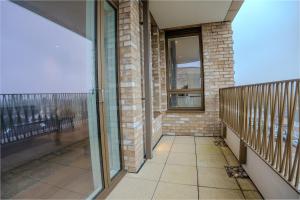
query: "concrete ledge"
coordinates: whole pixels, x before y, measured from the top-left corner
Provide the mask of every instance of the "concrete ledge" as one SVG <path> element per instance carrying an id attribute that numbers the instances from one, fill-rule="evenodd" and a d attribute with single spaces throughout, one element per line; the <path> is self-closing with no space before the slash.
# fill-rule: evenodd
<path id="1" fill-rule="evenodd" d="M 299 193 L 292 187 L 275 171 L 266 163 L 249 147 L 247 147 L 247 153 L 246 164 L 242 165 L 245 170 L 253 182 L 261 193 L 265 199 L 299 199 L 300 197 Z M 240 140 L 231 129 L 227 127 L 227 135 L 225 141 L 231 150 L 237 158 L 239 158 Z"/>

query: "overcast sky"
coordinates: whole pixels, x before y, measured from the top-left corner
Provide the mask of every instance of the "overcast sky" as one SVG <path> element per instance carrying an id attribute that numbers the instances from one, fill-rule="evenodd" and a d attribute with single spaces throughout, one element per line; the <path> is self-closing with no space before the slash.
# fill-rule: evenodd
<path id="1" fill-rule="evenodd" d="M 10 2 L 0 0 L 1 2 L 1 57 L 1 68 L 0 93 L 24 93 L 47 92 L 83 92 L 89 90 L 91 78 L 92 58 L 93 51 L 91 42 L 79 35 L 72 32 L 67 29 Z M 299 37 L 300 31 L 300 13 L 299 15 L 300 4 L 298 0 L 291 1 L 285 0 L 245 0 L 243 5 L 233 22 L 234 39 L 235 81 L 236 85 L 296 78 L 300 78 L 300 41 Z"/>
<path id="2" fill-rule="evenodd" d="M 261 82 L 299 78 L 300 78 L 300 41 L 299 37 L 300 31 L 300 13 L 299 15 L 300 5 L 299 0 L 290 1 L 288 0 L 245 0 L 239 12 L 235 18 L 232 25 L 233 29 L 235 70 L 235 81 L 237 85 Z"/>

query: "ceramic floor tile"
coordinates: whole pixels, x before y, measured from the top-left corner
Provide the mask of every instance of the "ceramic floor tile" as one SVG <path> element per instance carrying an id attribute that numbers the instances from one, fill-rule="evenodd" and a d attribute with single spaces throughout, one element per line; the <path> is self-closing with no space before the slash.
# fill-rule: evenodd
<path id="1" fill-rule="evenodd" d="M 256 188 L 250 179 L 246 178 L 237 178 L 237 180 L 239 184 L 243 191 L 244 190 L 254 190 L 255 192 Z"/>
<path id="2" fill-rule="evenodd" d="M 164 169 L 160 180 L 164 182 L 172 183 L 185 184 L 193 185 L 197 185 L 197 172 L 196 167 L 187 166 L 175 165 L 169 165 L 167 164 Z"/>
<path id="3" fill-rule="evenodd" d="M 214 138 L 212 137 L 195 137 L 195 143 L 198 145 L 205 144 L 214 145 Z"/>
<path id="4" fill-rule="evenodd" d="M 191 145 L 195 144 L 194 137 L 192 136 L 176 136 L 174 142 L 175 144 L 179 143 L 177 144 L 191 144 Z"/>
<path id="5" fill-rule="evenodd" d="M 212 159 L 219 160 L 225 160 L 224 156 L 221 154 L 208 155 L 204 154 L 197 154 L 197 160 L 208 160 Z"/>
<path id="6" fill-rule="evenodd" d="M 156 149 L 153 151 L 153 155 L 152 159 L 146 161 L 152 163 L 157 163 L 164 164 L 167 160 L 169 153 L 168 151 L 161 151 Z"/>
<path id="7" fill-rule="evenodd" d="M 195 153 L 195 147 L 194 145 L 186 144 L 182 144 L 174 143 L 172 147 L 171 152 L 187 153 Z"/>
<path id="8" fill-rule="evenodd" d="M 158 199 L 156 200 L 163 199 L 198 199 L 198 193 L 197 186 L 191 186 L 187 185 L 175 184 L 160 182 L 158 185 L 154 195 L 154 198 L 152 199 Z"/>
<path id="9" fill-rule="evenodd" d="M 261 195 L 256 191 L 243 191 L 244 194 L 246 199 L 263 199 Z"/>
<path id="10" fill-rule="evenodd" d="M 233 155 L 225 155 L 225 157 L 228 163 L 228 165 L 233 166 L 239 166 L 239 162 L 237 158 Z"/>
<path id="11" fill-rule="evenodd" d="M 134 178 L 124 177 L 109 195 L 107 198 L 108 199 L 151 199 L 154 193 L 157 182 L 143 179 L 138 179 Z"/>
<path id="12" fill-rule="evenodd" d="M 169 152 L 172 146 L 172 142 L 160 142 L 156 145 L 155 150 L 156 151 L 164 151 Z"/>
<path id="13" fill-rule="evenodd" d="M 225 169 L 214 168 L 204 167 L 198 167 L 198 176 L 199 186 L 204 186 L 209 187 L 220 188 L 239 189 L 238 185 L 236 184 L 236 180 L 233 178 L 229 178 L 225 170 Z"/>
<path id="14" fill-rule="evenodd" d="M 159 143 L 173 143 L 173 142 L 175 138 L 175 136 L 164 136 L 160 139 Z"/>
<path id="15" fill-rule="evenodd" d="M 168 158 L 167 163 L 167 164 L 174 165 L 181 165 L 192 166 L 196 166 L 196 155 L 191 153 L 179 153 L 171 152 Z"/>
<path id="16" fill-rule="evenodd" d="M 197 166 L 200 167 L 208 167 L 221 168 L 223 169 L 226 164 L 227 166 L 227 163 L 225 159 L 221 156 L 217 157 L 215 157 L 209 158 L 209 157 L 205 159 L 198 159 L 198 156 L 197 159 Z"/>
<path id="17" fill-rule="evenodd" d="M 211 188 L 199 187 L 199 199 L 244 199 L 243 195 L 240 190 L 222 189 Z"/>
<path id="18" fill-rule="evenodd" d="M 139 173 L 127 173 L 127 176 L 133 178 L 139 178 L 151 180 L 159 180 L 161 174 L 164 167 L 164 164 L 154 163 L 148 162 L 147 161 L 141 169 L 140 169 Z"/>
<path id="19" fill-rule="evenodd" d="M 222 153 L 220 149 L 220 148 L 214 145 L 196 145 L 196 153 L 202 155 L 200 154 L 209 155 L 222 155 Z"/>

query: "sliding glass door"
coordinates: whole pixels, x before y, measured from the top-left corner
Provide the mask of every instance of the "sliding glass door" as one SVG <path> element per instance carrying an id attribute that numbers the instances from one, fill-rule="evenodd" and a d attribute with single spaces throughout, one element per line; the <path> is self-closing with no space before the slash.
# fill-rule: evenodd
<path id="1" fill-rule="evenodd" d="M 1 5 L 1 42 L 0 107 L 1 177 L 1 198 L 52 199 L 81 199 L 94 196 L 100 192 L 108 191 L 115 177 L 119 177 L 122 168 L 118 100 L 117 33 L 117 10 L 111 3 L 104 1 L 81 0 L 77 1 L 14 1 L 2 0 Z"/>
<path id="2" fill-rule="evenodd" d="M 83 199 L 104 189 L 100 140 L 99 118 L 97 102 L 96 51 L 96 5 L 94 1 L 5 1 L 1 2 L 1 89 L 0 93 L 1 137 L 1 198 L 52 199 Z"/>
<path id="3" fill-rule="evenodd" d="M 117 66 L 116 35 L 116 9 L 109 3 L 105 1 L 104 4 L 104 44 L 105 54 L 104 77 L 105 75 L 104 82 L 105 104 L 105 120 L 106 132 L 108 140 L 109 164 L 110 178 L 112 178 L 119 172 L 121 168 L 120 155 L 120 148 L 121 144 L 120 141 L 120 137 L 118 101 L 118 70 Z"/>

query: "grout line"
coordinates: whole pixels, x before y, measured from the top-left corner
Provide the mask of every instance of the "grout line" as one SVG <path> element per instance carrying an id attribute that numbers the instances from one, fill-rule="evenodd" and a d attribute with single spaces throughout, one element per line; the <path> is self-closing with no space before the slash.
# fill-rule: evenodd
<path id="1" fill-rule="evenodd" d="M 200 199 L 200 196 L 199 191 L 200 193 L 199 189 L 200 185 L 199 187 L 199 174 L 198 170 L 197 157 L 196 141 L 195 135 L 194 137 L 194 145 L 195 153 L 196 161 L 196 165 L 197 179 L 197 187 L 198 195 L 198 199 Z"/>
<path id="2" fill-rule="evenodd" d="M 239 189 L 241 192 L 245 200 L 246 198 L 246 197 L 239 183 L 240 182 L 238 182 L 236 177 L 232 177 L 236 180 L 235 181 L 237 184 L 239 188 Z M 219 149 L 220 149 L 223 156 L 228 166 L 230 166 L 228 161 L 221 147 L 219 145 Z M 226 173 L 227 175 L 227 172 Z"/>
<path id="3" fill-rule="evenodd" d="M 164 165 L 158 180 L 156 186 L 152 195 L 151 200 L 153 199 L 159 183 L 165 168 L 167 163 L 167 161 L 169 157 L 174 143 L 176 136 L 174 136 L 174 138 L 172 142 L 172 144 L 169 151 L 168 150 L 168 155 L 165 162 L 164 161 Z"/>
<path id="4" fill-rule="evenodd" d="M 244 194 L 243 191 L 257 191 L 255 192 L 259 193 L 259 195 L 263 198 L 261 199 L 265 199 L 261 193 L 253 182 L 251 178 L 248 176 L 247 180 L 248 178 L 254 186 L 255 188 L 255 190 L 245 190 L 241 189 L 243 194 Z M 228 145 L 227 147 L 229 150 L 233 155 L 233 156 L 237 159 L 233 152 L 232 151 Z M 239 166 L 241 166 L 243 169 L 243 167 L 240 163 Z M 227 160 L 225 156 L 224 156 L 226 161 L 227 163 Z M 224 153 L 223 150 L 222 153 Z"/>

